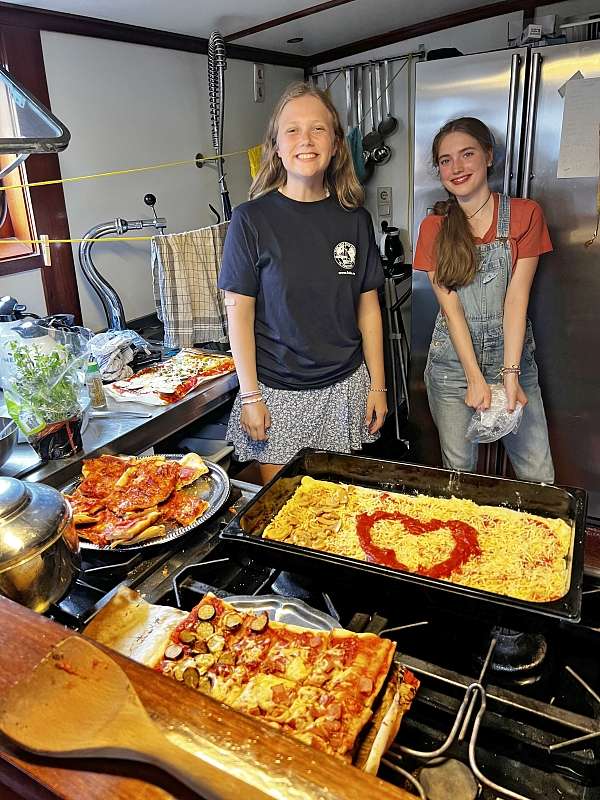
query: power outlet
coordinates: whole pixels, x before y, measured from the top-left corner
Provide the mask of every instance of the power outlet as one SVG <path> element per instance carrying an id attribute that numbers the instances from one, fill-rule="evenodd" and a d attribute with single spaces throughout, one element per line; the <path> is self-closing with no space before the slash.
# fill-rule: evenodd
<path id="1" fill-rule="evenodd" d="M 377 203 L 377 213 L 379 226 L 385 219 L 391 226 L 392 222 L 393 213 L 392 192 L 392 187 L 377 187 L 376 193 Z"/>
<path id="2" fill-rule="evenodd" d="M 263 64 L 254 63 L 254 75 L 253 86 L 254 102 L 261 103 L 265 101 L 265 68 Z"/>

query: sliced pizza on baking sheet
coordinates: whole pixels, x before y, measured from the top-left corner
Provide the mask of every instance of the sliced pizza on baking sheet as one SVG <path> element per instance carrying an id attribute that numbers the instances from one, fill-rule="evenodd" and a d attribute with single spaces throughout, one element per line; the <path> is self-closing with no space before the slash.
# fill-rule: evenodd
<path id="1" fill-rule="evenodd" d="M 205 353 L 191 349 L 184 349 L 167 361 L 144 369 L 129 378 L 109 384 L 106 389 L 110 396 L 120 400 L 135 400 L 139 402 L 157 405 L 163 405 L 175 402 L 183 397 L 202 383 L 235 370 L 234 362 L 231 356 L 227 355 Z"/>
<path id="2" fill-rule="evenodd" d="M 168 676 L 258 719 L 322 751 L 348 761 L 354 758 L 361 767 L 375 772 L 381 757 L 395 736 L 403 713 L 408 709 L 419 682 L 402 667 L 390 669 L 395 645 L 372 634 L 354 634 L 343 630 L 317 631 L 270 621 L 264 611 L 258 614 L 241 612 L 222 599 L 208 594 L 192 611 L 184 616 L 179 612 L 167 622 L 165 635 L 141 635 L 139 653 L 135 644 L 134 626 L 112 623 L 108 603 L 91 630 L 91 635 Z M 154 619 L 153 614 L 136 601 L 130 619 L 138 619 L 141 627 L 145 618 Z M 122 614 L 124 602 L 121 598 L 113 614 Z"/>

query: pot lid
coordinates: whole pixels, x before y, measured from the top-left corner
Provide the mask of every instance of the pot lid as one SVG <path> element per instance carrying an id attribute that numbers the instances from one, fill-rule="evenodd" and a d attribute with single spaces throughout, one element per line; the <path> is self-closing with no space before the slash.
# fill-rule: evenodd
<path id="1" fill-rule="evenodd" d="M 41 550 L 61 534 L 64 519 L 70 514 L 67 502 L 57 490 L 42 484 L 30 483 L 7 477 L 0 477 L 0 572 L 5 568 Z"/>

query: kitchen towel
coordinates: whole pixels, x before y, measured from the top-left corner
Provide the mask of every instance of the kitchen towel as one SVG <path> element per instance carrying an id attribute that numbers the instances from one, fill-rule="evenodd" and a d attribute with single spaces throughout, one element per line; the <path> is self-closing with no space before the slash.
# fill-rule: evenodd
<path id="1" fill-rule="evenodd" d="M 166 346 L 179 348 L 201 343 L 227 341 L 227 320 L 223 292 L 217 288 L 217 284 L 228 221 L 209 227 L 177 234 L 154 236 L 151 243 L 151 254 L 154 297 L 158 316 L 164 325 L 164 342 Z"/>
<path id="2" fill-rule="evenodd" d="M 362 135 L 358 127 L 353 127 L 347 135 L 347 142 L 354 165 L 357 178 L 361 184 L 364 182 L 366 175 L 362 139 Z"/>

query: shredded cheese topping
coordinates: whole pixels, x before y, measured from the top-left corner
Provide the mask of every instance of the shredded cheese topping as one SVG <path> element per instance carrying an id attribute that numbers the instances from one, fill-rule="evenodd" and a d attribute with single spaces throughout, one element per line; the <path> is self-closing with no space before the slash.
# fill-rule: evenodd
<path id="1" fill-rule="evenodd" d="M 454 583 L 533 602 L 547 602 L 561 598 L 568 591 L 570 550 L 572 538 L 572 527 L 561 519 L 552 519 L 501 507 L 479 505 L 471 500 L 455 498 L 448 499 L 421 495 L 413 496 L 321 481 L 305 476 L 297 490 L 266 528 L 262 537 L 300 545 L 362 560 L 371 560 L 365 552 L 357 533 L 357 522 L 360 516 L 378 511 L 402 514 L 424 523 L 440 520 L 438 530 L 414 535 L 401 520 L 381 519 L 373 524 L 370 534 L 375 547 L 390 549 L 409 572 L 424 572 L 451 557 L 456 539 L 444 522 L 459 521 L 476 530 L 480 553 L 475 553 L 443 579 Z"/>

